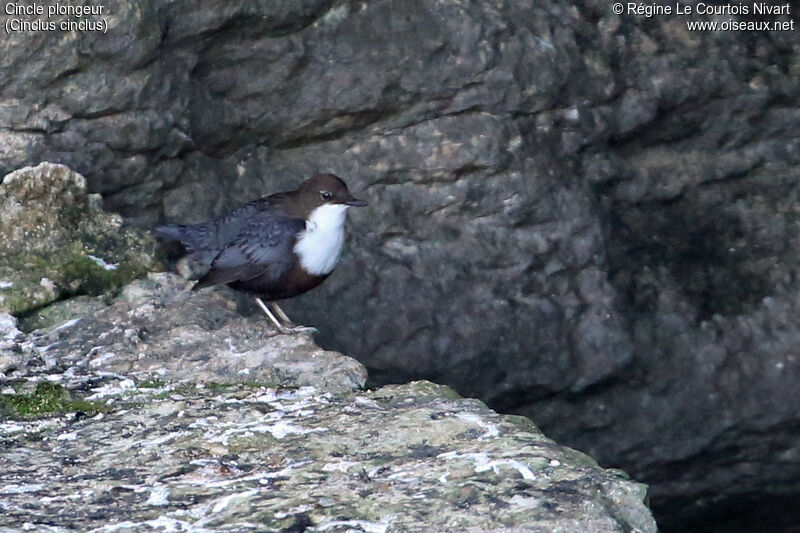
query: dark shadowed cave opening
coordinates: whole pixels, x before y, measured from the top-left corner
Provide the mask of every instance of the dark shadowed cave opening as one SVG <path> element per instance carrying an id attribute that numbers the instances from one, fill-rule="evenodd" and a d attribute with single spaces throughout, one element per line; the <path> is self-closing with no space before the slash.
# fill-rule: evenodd
<path id="1" fill-rule="evenodd" d="M 779 204 L 792 196 L 792 186 L 756 193 L 753 185 L 744 181 L 710 200 L 699 190 L 693 190 L 670 199 L 614 205 L 607 211 L 609 280 L 619 293 L 622 312 L 632 324 L 648 320 L 660 313 L 659 300 L 665 288 L 673 288 L 695 314 L 689 319 L 697 325 L 720 316 L 726 319 L 747 315 L 757 310 L 765 298 L 773 296 L 775 285 L 769 275 L 783 252 L 780 238 L 758 238 L 752 221 L 741 217 L 754 204 L 765 200 Z M 742 485 L 726 494 L 709 494 L 663 495 L 656 489 L 649 501 L 661 533 L 690 533 L 800 532 L 800 508 L 791 482 L 766 491 L 759 487 L 748 488 L 749 479 L 738 480 Z M 656 488 L 661 482 L 671 483 L 681 478 L 680 467 L 664 465 L 655 478 L 641 480 Z M 728 458 L 730 465 L 746 463 L 759 445 L 740 436 L 745 443 Z M 709 464 L 725 460 L 726 452 L 718 450 L 718 456 L 693 458 L 694 465 L 685 465 L 691 471 L 707 460 Z"/>
<path id="2" fill-rule="evenodd" d="M 717 499 L 710 495 L 704 498 L 674 499 L 663 501 L 655 499 L 650 502 L 661 533 L 774 533 L 800 533 L 800 507 L 795 494 L 771 494 L 755 493 L 721 499 Z"/>
<path id="3" fill-rule="evenodd" d="M 736 215 L 727 211 L 723 204 L 705 205 L 691 196 L 684 196 L 674 200 L 641 204 L 612 209 L 610 216 L 611 237 L 609 243 L 610 281 L 618 288 L 632 314 L 652 312 L 657 306 L 658 290 L 656 283 L 664 272 L 670 275 L 684 296 L 696 310 L 698 321 L 707 320 L 714 315 L 733 316 L 745 313 L 769 294 L 770 284 L 765 272 L 765 265 L 759 263 L 765 253 L 759 243 L 753 242 Z"/>

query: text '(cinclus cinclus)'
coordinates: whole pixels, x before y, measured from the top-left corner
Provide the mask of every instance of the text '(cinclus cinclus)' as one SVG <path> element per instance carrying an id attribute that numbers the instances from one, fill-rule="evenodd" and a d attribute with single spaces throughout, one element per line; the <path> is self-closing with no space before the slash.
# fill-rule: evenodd
<path id="1" fill-rule="evenodd" d="M 344 224 L 348 207 L 364 207 L 368 202 L 354 198 L 343 180 L 332 174 L 321 173 L 309 178 L 295 191 L 277 193 L 245 204 L 225 216 L 198 224 L 160 226 L 154 232 L 158 240 L 178 242 L 201 263 L 210 264 L 209 271 L 199 279 L 194 289 L 221 284 L 256 295 L 257 303 L 281 332 L 286 333 L 315 329 L 294 326 L 275 301 L 294 297 L 310 290 L 322 283 L 334 269 L 341 255 L 345 238 Z M 269 301 L 285 325 L 280 322 L 261 299 Z"/>

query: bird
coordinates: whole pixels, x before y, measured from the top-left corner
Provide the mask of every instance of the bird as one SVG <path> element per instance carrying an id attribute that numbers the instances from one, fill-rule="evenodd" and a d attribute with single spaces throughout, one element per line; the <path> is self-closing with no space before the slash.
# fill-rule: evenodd
<path id="1" fill-rule="evenodd" d="M 194 259 L 208 268 L 194 286 L 193 291 L 219 284 L 253 295 L 257 304 L 281 333 L 295 333 L 317 329 L 295 325 L 276 302 L 295 297 L 320 285 L 332 272 L 338 263 L 344 246 L 347 208 L 367 206 L 366 201 L 353 197 L 344 181 L 332 173 L 317 173 L 303 182 L 296 190 L 277 193 L 251 201 L 220 217 L 199 224 L 174 224 L 159 226 L 154 231 L 155 238 L 165 243 L 177 243 Z"/>

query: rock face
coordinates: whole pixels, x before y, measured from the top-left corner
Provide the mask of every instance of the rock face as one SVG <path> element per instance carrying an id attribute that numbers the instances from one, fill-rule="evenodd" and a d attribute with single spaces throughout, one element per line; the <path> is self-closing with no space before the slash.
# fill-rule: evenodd
<path id="1" fill-rule="evenodd" d="M 550 434 L 654 483 L 654 502 L 685 502 L 710 493 L 725 498 L 797 493 L 800 391 L 794 385 L 798 371 L 798 219 L 800 144 L 800 57 L 795 32 L 688 32 L 685 18 L 616 16 L 604 2 L 462 1 L 373 2 L 306 0 L 189 3 L 155 0 L 149 3 L 109 1 L 108 34 L 14 33 L 0 43 L 0 171 L 45 158 L 66 163 L 86 175 L 90 190 L 104 194 L 106 205 L 145 227 L 161 220 L 194 222 L 260 195 L 293 186 L 315 170 L 336 172 L 372 203 L 369 211 L 354 215 L 348 253 L 331 280 L 290 309 L 305 322 L 320 326 L 323 344 L 360 357 L 377 383 L 423 377 L 442 381 L 499 409 L 531 415 Z"/>
<path id="2" fill-rule="evenodd" d="M 6 175 L 0 184 L 0 312 L 23 314 L 62 298 L 77 294 L 100 294 L 142 275 L 159 264 L 155 257 L 156 246 L 152 238 L 133 228 L 124 228 L 120 215 L 103 212 L 99 194 L 87 194 L 85 178 L 62 165 L 43 163 L 35 167 L 26 167 Z"/>
<path id="3" fill-rule="evenodd" d="M 176 529 L 211 531 L 353 531 L 376 532 L 479 531 L 656 532 L 656 525 L 645 504 L 646 488 L 619 472 L 601 469 L 591 458 L 547 439 L 525 418 L 497 414 L 477 400 L 462 399 L 449 388 L 424 381 L 358 393 L 367 375 L 363 366 L 351 358 L 318 349 L 308 337 L 275 335 L 261 317 L 241 317 L 228 289 L 188 292 L 183 281 L 172 274 L 158 274 L 126 286 L 117 298 L 89 314 L 26 335 L 17 329 L 11 315 L 0 315 L 0 360 L 5 378 L 0 411 L 36 384 L 36 393 L 61 385 L 71 402 L 82 401 L 83 411 L 32 419 L 7 419 L 0 422 L 0 488 L 4 530 L 56 528 L 60 531 Z"/>
<path id="4" fill-rule="evenodd" d="M 351 390 L 363 386 L 367 377 L 364 367 L 352 359 L 319 349 L 308 335 L 276 336 L 265 319 L 244 319 L 228 291 L 219 292 L 214 290 L 191 293 L 189 284 L 175 275 L 163 273 L 150 275 L 129 285 L 107 306 L 99 302 L 89 315 L 53 313 L 67 320 L 47 329 L 34 331 L 28 336 L 20 335 L 18 330 L 10 330 L 6 335 L 9 353 L 0 367 L 7 377 L 22 378 L 32 371 L 74 374 L 80 369 L 99 369 L 144 380 L 164 377 L 210 381 L 252 381 L 290 386 L 316 386 L 331 391 Z"/>

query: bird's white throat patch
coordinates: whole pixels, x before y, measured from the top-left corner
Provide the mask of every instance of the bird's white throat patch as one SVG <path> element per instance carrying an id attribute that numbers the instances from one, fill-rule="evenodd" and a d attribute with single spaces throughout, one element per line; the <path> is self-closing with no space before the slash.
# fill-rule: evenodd
<path id="1" fill-rule="evenodd" d="M 294 247 L 294 252 L 299 256 L 301 265 L 310 275 L 327 275 L 334 269 L 341 255 L 345 238 L 344 223 L 348 206 L 340 204 L 327 204 L 314 209 L 306 223 L 306 229 L 300 235 Z"/>

